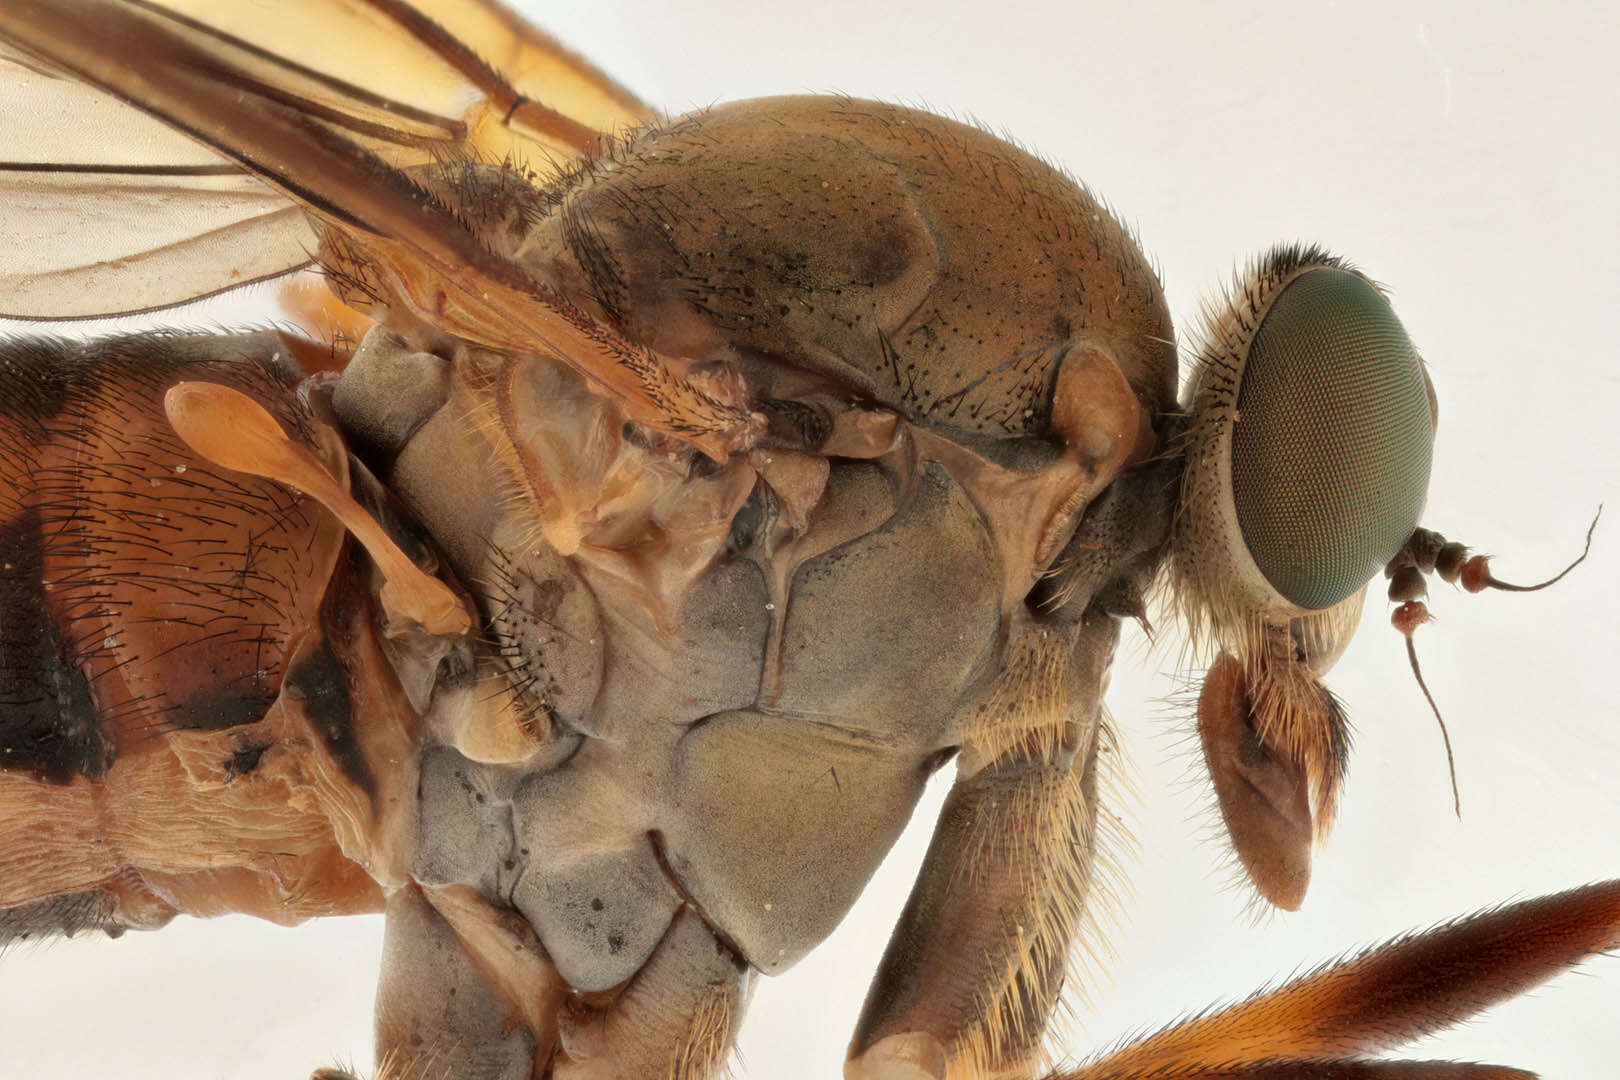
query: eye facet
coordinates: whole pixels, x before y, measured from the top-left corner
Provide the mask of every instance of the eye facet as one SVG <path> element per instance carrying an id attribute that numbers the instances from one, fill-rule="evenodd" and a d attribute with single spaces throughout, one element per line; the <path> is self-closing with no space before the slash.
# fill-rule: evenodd
<path id="1" fill-rule="evenodd" d="M 1392 557 L 1415 528 L 1426 497 L 1432 455 L 1433 423 L 1421 360 L 1398 319 L 1378 291 L 1357 273 L 1329 265 L 1306 269 L 1282 287 L 1263 316 L 1241 372 L 1231 443 L 1231 495 L 1243 542 L 1262 575 L 1286 602 L 1311 611 L 1330 608 L 1360 590 Z"/>
<path id="2" fill-rule="evenodd" d="M 1190 391 L 1184 475 L 1172 566 L 1185 611 L 1198 625 L 1225 624 L 1230 632 L 1254 618 L 1281 619 L 1325 613 L 1359 594 L 1413 532 L 1426 497 L 1435 432 L 1429 386 L 1418 352 L 1378 288 L 1342 261 L 1317 249 L 1277 248 L 1258 261 L 1207 314 Z"/>

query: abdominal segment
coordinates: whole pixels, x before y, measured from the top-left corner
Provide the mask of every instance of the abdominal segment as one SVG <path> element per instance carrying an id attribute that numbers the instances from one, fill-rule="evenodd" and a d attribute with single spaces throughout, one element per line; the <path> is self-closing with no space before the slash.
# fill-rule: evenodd
<path id="1" fill-rule="evenodd" d="M 181 444 L 163 415 L 163 392 L 182 378 L 226 384 L 251 396 L 341 477 L 347 473 L 341 443 L 296 391 L 302 376 L 278 335 L 232 337 L 136 336 L 84 344 L 22 339 L 0 348 L 0 681 L 0 921 L 66 933 L 84 924 L 110 930 L 159 925 L 177 912 L 247 911 L 287 923 L 330 912 L 375 909 L 382 900 L 375 879 L 344 848 L 334 808 L 393 796 L 366 759 L 376 743 L 357 728 L 366 701 L 391 692 L 344 674 L 368 645 L 351 635 L 333 646 L 324 639 L 322 599 L 346 579 L 367 596 L 366 567 L 344 555 L 345 533 L 317 504 L 278 484 L 210 465 Z"/>

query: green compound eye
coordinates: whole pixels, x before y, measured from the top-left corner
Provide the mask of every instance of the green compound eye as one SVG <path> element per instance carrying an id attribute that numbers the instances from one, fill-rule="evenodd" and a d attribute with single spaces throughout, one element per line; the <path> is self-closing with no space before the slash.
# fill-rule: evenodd
<path id="1" fill-rule="evenodd" d="M 1415 528 L 1424 504 L 1430 474 L 1434 425 L 1427 385 L 1416 349 L 1382 295 L 1358 274 L 1331 266 L 1306 270 L 1286 285 L 1266 312 L 1243 365 L 1231 442 L 1232 497 L 1243 540 L 1257 568 L 1282 597 L 1301 608 L 1325 610 L 1359 591 L 1393 556 Z"/>

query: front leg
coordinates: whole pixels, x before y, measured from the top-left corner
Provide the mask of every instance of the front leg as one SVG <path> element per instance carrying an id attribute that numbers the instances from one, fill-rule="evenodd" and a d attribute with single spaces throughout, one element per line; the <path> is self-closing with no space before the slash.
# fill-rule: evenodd
<path id="1" fill-rule="evenodd" d="M 411 883 L 389 897 L 383 962 L 376 1007 L 376 1038 L 380 1080 L 533 1080 L 544 1075 L 555 1048 L 555 1018 L 566 990 L 529 928 L 513 913 L 499 911 L 462 886 L 425 890 Z"/>
<path id="2" fill-rule="evenodd" d="M 1032 1073 L 1042 1036 L 1063 984 L 1067 962 L 1091 890 L 1097 829 L 1096 787 L 1099 756 L 1108 740 L 1100 700 L 1119 630 L 1116 619 L 1094 614 L 1067 626 L 1025 616 L 1015 628 L 1007 668 L 982 709 L 973 735 L 963 747 L 959 779 L 946 801 L 920 876 L 888 946 L 851 1044 L 848 1080 L 919 1080 L 948 1077 L 978 1080 Z"/>
<path id="3" fill-rule="evenodd" d="M 703 1080 L 719 1075 L 737 1034 L 747 993 L 750 972 L 728 945 L 720 941 L 694 909 L 686 907 L 678 914 L 648 962 L 609 1003 L 592 1006 L 580 1001 L 564 1013 L 559 1026 L 561 1049 L 552 1075 L 558 1080 Z"/>
<path id="4" fill-rule="evenodd" d="M 495 907 L 465 886 L 426 888 L 409 885 L 389 899 L 383 968 L 377 1003 L 378 1080 L 704 1080 L 718 1073 L 734 1041 L 748 984 L 748 969 L 691 908 L 680 911 L 646 965 L 627 983 L 610 994 L 572 995 L 521 916 Z M 346 1073 L 324 1070 L 312 1080 L 352 1080 Z"/>

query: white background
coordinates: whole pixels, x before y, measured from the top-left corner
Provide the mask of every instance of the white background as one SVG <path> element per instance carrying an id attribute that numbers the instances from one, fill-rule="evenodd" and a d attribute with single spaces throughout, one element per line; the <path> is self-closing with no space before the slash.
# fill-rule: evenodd
<path id="1" fill-rule="evenodd" d="M 1117 663 L 1110 699 L 1134 764 L 1138 801 L 1121 807 L 1141 851 L 1125 863 L 1135 893 L 1109 937 L 1117 955 L 1068 1041 L 1079 1054 L 1346 949 L 1482 906 L 1620 873 L 1614 776 L 1620 555 L 1620 350 L 1613 327 L 1620 312 L 1620 19 L 1612 3 L 1522 9 L 1506 4 L 1323 3 L 1173 6 L 729 0 L 709 3 L 531 3 L 539 20 L 653 102 L 672 109 L 767 93 L 825 90 L 917 103 L 977 118 L 1067 167 L 1107 197 L 1160 264 L 1178 326 L 1234 264 L 1278 240 L 1317 240 L 1349 256 L 1386 285 L 1434 375 L 1442 417 L 1427 525 L 1497 554 L 1500 575 L 1529 579 L 1568 560 L 1598 502 L 1612 503 L 1588 566 L 1550 594 L 1469 597 L 1441 587 L 1431 603 L 1441 621 L 1420 635 L 1427 675 L 1451 721 L 1465 816 L 1455 821 L 1438 737 L 1375 596 L 1359 639 L 1331 678 L 1357 725 L 1356 752 L 1339 830 L 1320 857 L 1305 911 L 1250 927 L 1218 861 L 1202 777 L 1186 741 L 1189 719 L 1166 700 L 1184 686 L 1173 647 L 1152 654 L 1133 636 Z M 242 919 L 181 920 L 164 933 L 15 950 L 0 963 L 0 1075 L 38 1078 L 294 1078 L 335 1059 L 368 1063 L 370 998 L 381 927 L 375 919 L 335 920 L 289 932 Z M 936 802 L 930 802 L 856 913 L 810 961 L 760 988 L 743 1039 L 742 1077 L 836 1077 L 867 979 L 919 857 Z M 1569 1078 L 1609 1075 L 1620 1056 L 1620 962 L 1605 958 L 1414 1053 L 1495 1061 Z"/>

